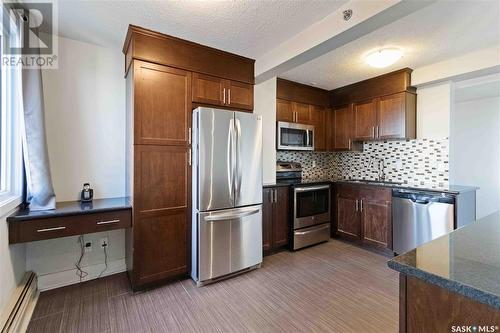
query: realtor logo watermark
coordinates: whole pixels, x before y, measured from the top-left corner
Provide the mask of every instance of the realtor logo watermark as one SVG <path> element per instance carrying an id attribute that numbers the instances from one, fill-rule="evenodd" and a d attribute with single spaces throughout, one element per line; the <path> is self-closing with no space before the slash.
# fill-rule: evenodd
<path id="1" fill-rule="evenodd" d="M 57 56 L 57 20 L 56 3 L 51 1 L 3 1 L 2 16 L 3 27 L 2 40 L 2 66 L 21 66 L 24 68 L 33 68 L 54 69 L 58 67 Z"/>

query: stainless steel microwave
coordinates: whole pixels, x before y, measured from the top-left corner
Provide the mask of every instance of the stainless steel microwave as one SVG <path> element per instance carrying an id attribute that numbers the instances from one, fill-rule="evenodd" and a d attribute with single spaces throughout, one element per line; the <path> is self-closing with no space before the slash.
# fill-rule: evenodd
<path id="1" fill-rule="evenodd" d="M 314 150 L 314 126 L 302 124 L 283 122 L 279 121 L 277 124 L 277 150 Z"/>

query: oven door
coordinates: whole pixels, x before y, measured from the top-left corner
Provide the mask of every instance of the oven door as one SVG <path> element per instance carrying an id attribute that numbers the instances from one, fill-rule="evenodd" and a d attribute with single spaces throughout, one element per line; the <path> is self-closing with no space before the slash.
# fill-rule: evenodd
<path id="1" fill-rule="evenodd" d="M 301 124 L 282 122 L 278 122 L 277 131 L 277 150 L 314 150 L 314 126 Z"/>
<path id="2" fill-rule="evenodd" d="M 294 229 L 302 228 L 323 223 L 330 221 L 330 185 L 315 185 L 311 186 L 298 186 L 294 188 Z"/>

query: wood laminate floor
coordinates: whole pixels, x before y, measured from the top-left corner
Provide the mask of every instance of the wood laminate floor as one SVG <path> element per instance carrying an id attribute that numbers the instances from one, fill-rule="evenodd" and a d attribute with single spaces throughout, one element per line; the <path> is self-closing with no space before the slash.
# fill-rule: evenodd
<path id="1" fill-rule="evenodd" d="M 398 328 L 398 274 L 387 267 L 385 257 L 337 240 L 332 241 L 297 252 L 282 252 L 265 258 L 261 268 L 225 281 L 199 288 L 189 279 L 176 282 L 145 292 L 132 294 L 124 273 L 41 293 L 27 332 L 216 332 L 396 332 Z"/>

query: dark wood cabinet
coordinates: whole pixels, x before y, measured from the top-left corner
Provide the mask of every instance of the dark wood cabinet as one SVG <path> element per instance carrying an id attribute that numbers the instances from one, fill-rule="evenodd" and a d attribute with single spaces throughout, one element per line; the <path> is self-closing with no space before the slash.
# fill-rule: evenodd
<path id="1" fill-rule="evenodd" d="M 227 98 L 227 105 L 233 108 L 249 110 L 253 110 L 254 93 L 253 90 L 254 89 L 253 85 L 235 81 L 226 80 Z"/>
<path id="2" fill-rule="evenodd" d="M 197 103 L 218 106 L 225 106 L 238 109 L 253 110 L 253 85 L 245 83 L 234 81 L 197 73 L 193 73 L 193 90 L 192 100 Z"/>
<path id="3" fill-rule="evenodd" d="M 311 105 L 310 108 L 310 116 L 311 120 L 310 122 L 314 127 L 314 149 L 317 151 L 326 151 L 326 113 L 325 108 L 319 106 Z"/>
<path id="4" fill-rule="evenodd" d="M 289 187 L 279 187 L 263 188 L 263 226 L 262 230 L 263 238 L 263 248 L 264 254 L 268 254 L 279 249 L 284 247 L 288 244 L 289 234 L 289 208 Z"/>
<path id="5" fill-rule="evenodd" d="M 352 105 L 347 105 L 333 109 L 333 114 L 330 125 L 332 128 L 331 133 L 331 150 L 351 150 L 353 146 L 352 143 L 352 128 L 353 116 Z"/>
<path id="6" fill-rule="evenodd" d="M 416 95 L 408 92 L 405 92 L 381 97 L 376 99 L 377 107 L 377 126 L 376 135 L 378 139 L 405 138 L 416 138 Z"/>
<path id="7" fill-rule="evenodd" d="M 336 203 L 335 203 L 337 214 L 336 218 L 337 234 L 345 238 L 359 241 L 360 243 L 381 248 L 388 249 L 392 249 L 392 229 L 391 206 L 391 189 L 372 186 L 365 186 L 345 184 L 338 184 L 336 191 Z"/>
<path id="8" fill-rule="evenodd" d="M 309 105 L 302 103 L 294 102 L 292 103 L 295 114 L 295 121 L 296 123 L 312 125 L 311 120 L 312 120 L 311 115 L 311 110 Z"/>
<path id="9" fill-rule="evenodd" d="M 246 58 L 134 26 L 129 26 L 123 50 L 125 57 L 126 97 L 126 195 L 131 198 L 133 208 L 132 227 L 126 234 L 126 258 L 127 268 L 134 290 L 142 289 L 164 281 L 186 276 L 190 270 L 191 258 L 191 157 L 191 123 L 193 103 L 242 110 L 253 110 L 254 60 Z"/>
<path id="10" fill-rule="evenodd" d="M 277 121 L 290 122 L 294 122 L 295 116 L 295 114 L 292 107 L 292 102 L 290 101 L 285 100 L 277 99 L 276 104 L 277 102 L 276 119 Z"/>
<path id="11" fill-rule="evenodd" d="M 134 144 L 171 145 L 187 145 L 191 118 L 191 73 L 186 71 L 136 60 L 134 64 L 134 107 L 135 111 L 134 122 Z"/>
<path id="12" fill-rule="evenodd" d="M 337 187 L 336 196 L 336 210 L 337 214 L 336 218 L 337 228 L 337 233 L 345 236 L 349 238 L 359 239 L 361 235 L 361 225 L 359 211 L 358 207 L 359 203 L 358 197 L 359 193 L 358 189 L 342 185 Z"/>
<path id="13" fill-rule="evenodd" d="M 362 141 L 363 140 L 368 140 L 375 139 L 375 130 L 377 118 L 375 103 L 373 100 L 366 101 L 355 103 L 353 107 L 354 111 L 354 130 L 353 139 Z"/>
<path id="14" fill-rule="evenodd" d="M 225 80 L 220 78 L 202 74 L 197 73 L 193 73 L 192 97 L 192 101 L 203 104 L 208 104 L 212 105 L 221 106 L 225 104 Z"/>

